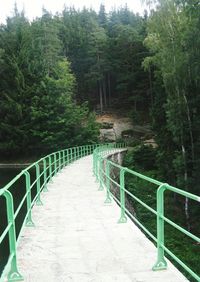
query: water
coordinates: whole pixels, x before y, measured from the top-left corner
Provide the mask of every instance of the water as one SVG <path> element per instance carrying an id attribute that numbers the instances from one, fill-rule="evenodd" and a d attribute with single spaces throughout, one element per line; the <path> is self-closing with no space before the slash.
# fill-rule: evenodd
<path id="1" fill-rule="evenodd" d="M 18 174 L 21 171 L 21 167 L 20 169 L 15 167 L 13 168 L 0 168 L 0 185 L 1 189 L 3 187 Z"/>

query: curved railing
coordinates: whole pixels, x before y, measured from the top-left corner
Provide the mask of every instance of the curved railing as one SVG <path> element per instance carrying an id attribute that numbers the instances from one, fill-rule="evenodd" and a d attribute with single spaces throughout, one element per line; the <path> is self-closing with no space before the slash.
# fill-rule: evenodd
<path id="1" fill-rule="evenodd" d="M 5 198 L 7 220 L 7 224 L 0 236 L 0 246 L 7 236 L 8 237 L 9 253 L 7 262 L 1 275 L 0 282 L 3 282 L 8 272 L 8 282 L 24 280 L 22 276 L 19 272 L 17 265 L 17 246 L 19 242 L 20 236 L 24 226 L 34 227 L 32 216 L 32 208 L 34 204 L 38 205 L 42 205 L 40 193 L 47 191 L 47 183 L 51 182 L 53 177 L 65 166 L 80 158 L 93 153 L 93 172 L 100 184 L 100 189 L 106 188 L 106 202 L 110 202 L 113 198 L 117 201 L 121 208 L 121 215 L 119 221 L 121 223 L 126 222 L 128 215 L 157 243 L 158 253 L 157 261 L 152 270 L 164 269 L 168 266 L 164 257 L 165 252 L 184 268 L 188 273 L 198 281 L 200 281 L 200 277 L 195 273 L 176 256 L 173 253 L 170 249 L 165 246 L 164 241 L 165 236 L 164 229 L 164 223 L 166 222 L 200 244 L 200 238 L 194 235 L 164 216 L 164 192 L 168 190 L 198 202 L 200 202 L 200 197 L 164 183 L 158 181 L 121 166 L 107 159 L 108 155 L 115 152 L 115 149 L 125 148 L 125 144 L 108 144 L 104 145 L 96 144 L 76 147 L 71 148 L 52 153 L 39 160 L 20 172 L 16 177 L 0 190 L 0 197 Z M 157 210 L 153 209 L 137 197 L 129 192 L 126 188 L 125 174 L 130 174 L 136 177 L 144 180 L 157 186 Z M 157 236 L 155 236 L 142 224 L 132 214 L 125 205 L 125 200 L 126 194 L 134 199 L 151 212 L 157 216 Z M 20 202 L 16 206 L 13 194 L 16 184 L 20 179 L 24 179 L 25 192 Z M 25 204 L 25 210 L 22 222 L 20 226 L 18 234 L 16 236 L 16 220 Z M 119 181 L 113 179 L 110 172 L 116 167 L 119 171 Z M 112 183 L 119 189 L 119 199 L 112 192 L 110 188 Z"/>
<path id="2" fill-rule="evenodd" d="M 200 196 L 195 195 L 167 184 L 148 177 L 113 162 L 106 157 L 113 153 L 111 145 L 108 149 L 105 145 L 94 150 L 93 157 L 93 172 L 96 177 L 96 179 L 100 184 L 100 191 L 105 187 L 107 196 L 105 202 L 110 203 L 113 198 L 121 206 L 121 215 L 118 223 L 125 223 L 127 220 L 127 215 L 155 242 L 157 243 L 157 260 L 152 269 L 155 270 L 167 269 L 167 263 L 164 256 L 166 253 L 180 265 L 187 272 L 197 281 L 200 281 L 200 277 L 182 261 L 175 255 L 171 249 L 167 248 L 164 241 L 165 237 L 164 224 L 167 223 L 198 243 L 200 243 L 200 238 L 196 236 L 171 220 L 164 215 L 164 199 L 166 190 L 195 201 L 200 202 Z M 130 174 L 137 178 L 144 180 L 148 183 L 154 183 L 157 187 L 157 194 L 156 196 L 157 206 L 156 210 L 145 203 L 135 195 L 134 195 L 127 190 L 125 178 L 126 174 Z M 133 215 L 125 204 L 126 195 L 133 199 L 156 216 L 157 220 L 157 235 L 155 236 Z M 116 168 L 118 171 L 119 179 L 113 179 L 111 171 Z M 118 190 L 119 198 L 111 190 L 111 185 L 114 185 Z"/>
<path id="3" fill-rule="evenodd" d="M 6 275 L 8 275 L 8 282 L 24 280 L 18 269 L 17 264 L 17 246 L 19 242 L 20 236 L 24 226 L 33 227 L 34 223 L 32 219 L 32 208 L 34 204 L 38 205 L 42 205 L 40 194 L 47 191 L 47 183 L 52 181 L 52 179 L 62 168 L 76 160 L 85 156 L 93 153 L 93 151 L 102 145 L 98 144 L 88 145 L 70 148 L 53 153 L 46 156 L 35 162 L 23 170 L 4 187 L 0 191 L 0 197 L 5 198 L 5 203 L 7 220 L 7 224 L 0 236 L 0 248 L 7 237 L 9 247 L 8 258 L 1 275 L 0 272 L 0 282 L 4 281 Z M 17 200 L 13 195 L 14 194 L 17 182 L 23 180 L 24 182 L 23 186 L 25 191 L 20 202 L 16 204 Z M 21 222 L 20 226 L 17 226 L 16 221 L 23 209 L 23 215 L 21 215 Z M 114 145 L 106 144 L 106 148 L 113 147 L 121 147 L 122 145 L 115 143 Z M 16 236 L 16 226 L 19 231 Z"/>

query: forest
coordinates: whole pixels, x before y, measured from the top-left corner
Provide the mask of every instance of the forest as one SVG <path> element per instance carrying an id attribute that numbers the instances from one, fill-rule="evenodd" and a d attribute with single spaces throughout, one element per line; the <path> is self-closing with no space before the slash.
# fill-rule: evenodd
<path id="1" fill-rule="evenodd" d="M 199 194 L 200 144 L 200 0 L 159 0 L 155 1 L 145 1 L 151 6 L 154 2 L 153 8 L 142 16 L 129 10 L 127 5 L 106 13 L 105 7 L 102 3 L 98 12 L 85 8 L 81 10 L 66 7 L 61 14 L 53 15 L 44 8 L 42 17 L 29 21 L 23 11 L 18 11 L 16 6 L 13 17 L 8 17 L 6 23 L 0 25 L 0 153 L 1 159 L 24 155 L 39 155 L 76 145 L 98 143 L 99 133 L 99 126 L 96 122 L 95 115 L 102 113 L 111 107 L 129 113 L 134 122 L 140 123 L 145 117 L 151 125 L 157 148 L 148 148 L 133 140 L 131 145 L 137 147 L 127 155 L 125 165 L 195 194 Z M 183 224 L 196 235 L 200 233 L 198 221 L 198 207 L 186 199 L 183 203 L 181 199 L 173 199 L 174 203 L 180 202 L 179 212 L 184 212 Z"/>
<path id="2" fill-rule="evenodd" d="M 98 14 L 92 10 L 84 9 L 78 12 L 73 8 L 66 8 L 61 15 L 52 16 L 48 11 L 43 10 L 43 16 L 30 23 L 26 18 L 23 12 L 19 12 L 15 6 L 14 17 L 7 19 L 6 25 L 1 25 L 0 32 L 0 58 L 1 70 L 0 93 L 1 120 L 0 131 L 0 153 L 7 156 L 14 155 L 42 153 L 77 144 L 96 142 L 98 138 L 98 127 L 95 123 L 94 110 L 101 112 L 106 108 L 115 104 L 133 104 L 135 109 L 139 107 L 148 108 L 150 100 L 148 74 L 141 66 L 144 56 L 148 52 L 143 43 L 146 33 L 146 17 L 141 17 L 130 11 L 127 6 L 117 11 L 113 11 L 107 16 L 103 4 Z"/>

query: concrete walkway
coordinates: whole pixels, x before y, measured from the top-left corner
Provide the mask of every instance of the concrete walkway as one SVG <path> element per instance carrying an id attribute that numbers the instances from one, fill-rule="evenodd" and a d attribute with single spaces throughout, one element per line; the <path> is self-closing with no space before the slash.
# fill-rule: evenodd
<path id="1" fill-rule="evenodd" d="M 33 209 L 33 219 L 36 225 L 35 228 L 25 228 L 19 245 L 18 252 L 19 269 L 26 281 L 31 282 L 110 282 L 114 281 L 123 282 L 165 282 L 176 282 L 187 281 L 177 269 L 169 263 L 168 270 L 153 272 L 151 269 L 156 260 L 156 248 L 130 220 L 125 224 L 117 224 L 120 214 L 120 209 L 114 201 L 109 205 L 104 204 L 105 196 L 105 192 L 98 191 L 98 185 L 92 175 L 92 157 L 90 156 L 77 161 L 64 169 L 53 179 L 53 183 L 48 185 L 49 192 L 42 193 L 43 206 L 35 206 Z"/>

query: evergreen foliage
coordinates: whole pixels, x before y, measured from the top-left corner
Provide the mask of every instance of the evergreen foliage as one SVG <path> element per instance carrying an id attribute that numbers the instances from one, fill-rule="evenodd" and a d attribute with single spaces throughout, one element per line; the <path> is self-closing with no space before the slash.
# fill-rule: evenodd
<path id="1" fill-rule="evenodd" d="M 114 10 L 106 14 L 104 5 L 101 5 L 98 14 L 91 10 L 84 9 L 81 11 L 77 11 L 71 8 L 63 10 L 63 17 L 60 18 L 60 38 L 63 43 L 64 53 L 72 63 L 72 69 L 76 76 L 78 89 L 76 97 L 79 101 L 89 100 L 89 106 L 99 108 L 101 112 L 113 103 L 114 98 L 119 106 L 130 103 L 135 105 L 135 110 L 138 110 L 138 105 L 142 108 L 147 110 L 150 96 L 148 75 L 141 66 L 144 56 L 148 53 L 147 48 L 142 44 L 145 37 L 146 18 L 141 17 L 130 11 L 127 6 L 118 10 Z"/>
<path id="2" fill-rule="evenodd" d="M 1 40 L 0 45 L 1 78 L 0 85 L 0 117 L 1 121 L 0 126 L 0 151 L 1 155 L 12 156 L 18 154 L 40 154 L 70 146 L 85 143 L 97 142 L 98 132 L 94 117 L 90 115 L 86 104 L 78 106 L 74 98 L 75 94 L 76 80 L 74 74 L 72 74 L 69 60 L 64 56 L 62 43 L 58 35 L 59 31 L 59 26 L 55 19 L 44 9 L 43 16 L 30 24 L 23 15 L 16 11 L 13 18 L 7 18 L 7 25 L 2 25 L 0 31 Z M 89 115 L 89 121 L 85 122 Z"/>
<path id="3" fill-rule="evenodd" d="M 60 16 L 54 16 L 44 9 L 42 17 L 36 19 L 31 23 L 26 19 L 24 13 L 18 11 L 15 5 L 15 15 L 7 19 L 6 24 L 0 26 L 0 70 L 1 74 L 0 89 L 1 122 L 0 127 L 0 149 L 1 155 L 29 154 L 41 153 L 72 145 L 97 141 L 98 133 L 94 115 L 90 115 L 88 110 L 99 109 L 101 113 L 115 101 L 115 106 L 132 103 L 136 112 L 141 108 L 148 110 L 149 90 L 148 74 L 144 71 L 141 65 L 147 50 L 143 45 L 145 34 L 146 19 L 132 13 L 127 6 L 118 10 L 114 10 L 106 14 L 104 5 L 101 5 L 98 15 L 95 11 L 84 8 L 82 11 L 77 11 L 73 8 L 65 8 Z"/>

